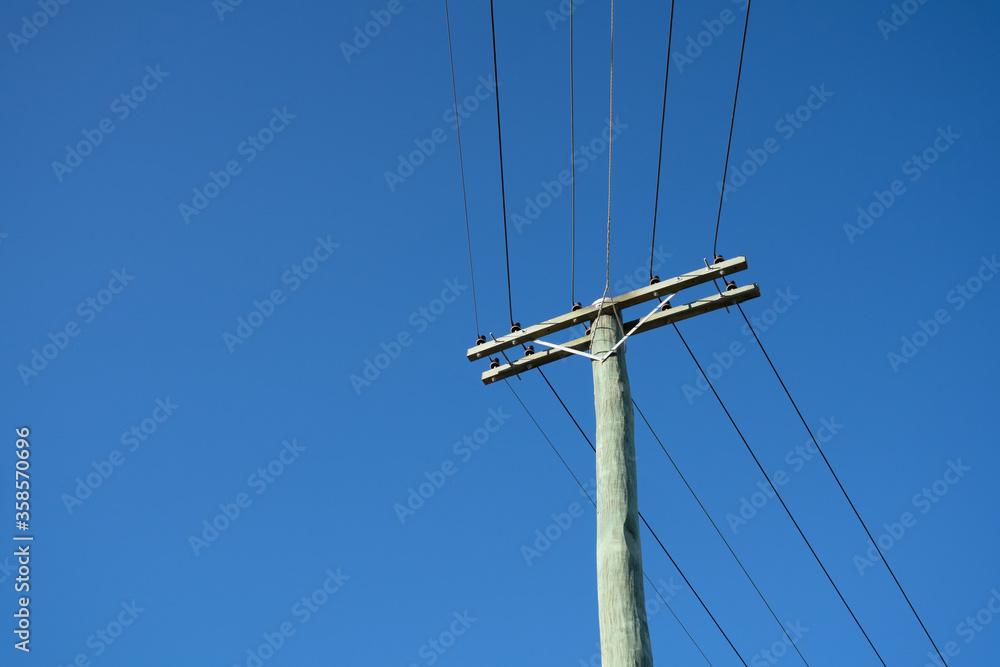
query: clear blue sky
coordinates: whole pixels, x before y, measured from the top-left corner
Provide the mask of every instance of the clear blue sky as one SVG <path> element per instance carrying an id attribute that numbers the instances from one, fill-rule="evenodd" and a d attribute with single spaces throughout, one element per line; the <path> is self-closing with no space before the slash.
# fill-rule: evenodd
<path id="1" fill-rule="evenodd" d="M 479 324 L 474 315 L 443 2 L 69 2 L 16 0 L 1 9 L 5 215 L 0 224 L 3 440 L 5 519 L 12 537 L 16 426 L 31 428 L 31 654 L 21 653 L 5 630 L 2 664 L 67 665 L 562 665 L 598 664 L 594 511 L 506 386 L 484 387 L 464 353 L 478 333 L 505 332 L 508 314 L 489 2 L 452 2 L 451 15 Z M 718 252 L 749 259 L 738 283 L 757 282 L 763 295 L 744 309 L 762 322 L 762 339 L 814 431 L 826 424 L 826 452 L 865 520 L 888 547 L 884 552 L 940 647 L 955 642 L 951 666 L 994 665 L 1000 652 L 998 540 L 996 424 L 1000 245 L 995 203 L 1000 9 L 985 0 L 892 2 L 757 2 L 752 7 Z M 570 163 L 569 25 L 555 0 L 497 2 L 496 25 L 513 313 L 526 326 L 600 297 L 605 281 L 608 154 L 600 138 L 609 117 L 609 1 L 583 0 L 575 13 L 576 275 L 571 285 L 571 196 L 557 179 Z M 812 666 L 879 664 L 777 502 L 757 494 L 760 473 L 711 394 L 697 394 L 698 371 L 671 328 L 638 336 L 627 348 L 633 395 L 783 622 L 800 629 L 800 648 Z M 800 457 L 808 436 L 736 312 L 721 311 L 679 326 L 703 365 L 718 359 L 716 386 L 767 471 L 784 475 L 783 496 L 889 665 L 921 667 L 932 648 L 882 565 L 865 566 L 866 537 L 821 461 Z M 741 1 L 677 1 L 668 99 L 654 261 L 662 278 L 694 270 L 710 257 L 745 11 Z M 616 3 L 610 281 L 617 294 L 648 275 L 669 4 Z M 749 663 L 796 664 L 797 656 L 766 657 L 782 634 L 642 423 L 636 427 L 640 508 Z M 644 568 L 714 665 L 740 664 L 650 534 L 642 533 Z M 593 478 L 593 454 L 536 372 L 511 383 L 581 480 Z M 695 647 L 646 586 L 655 664 L 704 665 Z M 594 432 L 591 368 L 577 357 L 545 369 L 586 432 Z M 0 614 L 15 608 L 13 541 L 0 552 Z M 764 505 L 743 525 L 735 522 L 743 500 Z"/>

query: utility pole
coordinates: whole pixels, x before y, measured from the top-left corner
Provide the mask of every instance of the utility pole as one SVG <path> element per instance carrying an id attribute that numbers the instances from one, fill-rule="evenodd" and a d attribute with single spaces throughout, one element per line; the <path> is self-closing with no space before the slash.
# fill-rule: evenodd
<path id="1" fill-rule="evenodd" d="M 574 354 L 590 359 L 593 367 L 596 422 L 597 536 L 598 611 L 601 643 L 601 664 L 605 667 L 652 667 L 653 663 L 646 616 L 638 510 L 637 480 L 634 437 L 634 415 L 625 359 L 625 338 L 646 331 L 755 298 L 761 294 L 756 283 L 740 288 L 729 280 L 725 291 L 673 308 L 668 300 L 681 290 L 711 281 L 748 268 L 745 256 L 726 261 L 720 256 L 705 267 L 622 295 L 614 300 L 602 299 L 586 309 L 576 304 L 573 311 L 522 330 L 515 323 L 510 334 L 489 342 L 481 335 L 476 346 L 466 353 L 471 362 L 498 352 L 507 357 L 505 350 L 533 341 L 550 349 L 535 353 L 533 344 L 525 346 L 525 357 L 502 365 L 497 358 L 491 358 L 490 369 L 481 376 L 486 385 Z M 619 325 L 623 309 L 665 296 L 666 300 L 640 319 Z M 560 345 L 540 338 L 584 322 L 592 323 L 584 336 Z"/>
<path id="2" fill-rule="evenodd" d="M 646 615 L 638 511 L 637 477 L 634 438 L 634 416 L 625 358 L 625 346 L 620 346 L 603 361 L 592 360 L 594 382 L 596 419 L 597 549 L 598 600 L 602 665 L 626 665 L 630 667 L 653 667 L 653 662 Z M 624 335 L 614 312 L 601 314 L 592 326 L 593 342 L 592 352 L 598 356 L 605 356 Z"/>

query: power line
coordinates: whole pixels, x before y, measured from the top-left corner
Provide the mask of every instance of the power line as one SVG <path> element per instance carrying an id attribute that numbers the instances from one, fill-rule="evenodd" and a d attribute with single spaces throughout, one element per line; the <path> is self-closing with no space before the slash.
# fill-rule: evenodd
<path id="1" fill-rule="evenodd" d="M 460 121 L 457 104 L 457 93 L 452 46 L 448 0 L 445 0 L 446 20 L 453 92 L 453 98 L 456 115 L 456 128 L 462 187 L 469 256 L 470 274 L 477 336 L 481 334 L 478 319 L 478 311 L 474 277 L 470 229 L 465 178 L 461 144 Z"/>
<path id="2" fill-rule="evenodd" d="M 643 570 L 643 575 L 646 580 L 671 614 L 694 644 L 702 656 L 709 665 L 709 667 L 713 667 L 713 663 L 708 658 L 700 646 L 694 639 L 693 637 L 667 602 L 648 575 Z M 591 499 L 592 504 L 596 507 L 596 503 Z"/>
<path id="3" fill-rule="evenodd" d="M 609 154 L 608 169 L 608 188 L 606 262 L 606 286 L 602 295 L 597 315 L 594 319 L 595 323 L 602 313 L 606 297 L 611 296 L 611 304 L 615 303 L 610 288 L 610 259 L 611 225 L 612 187 L 612 154 L 613 132 L 608 132 L 608 150 Z M 611 23 L 610 75 L 609 92 L 609 128 L 613 121 L 614 63 L 614 35 L 615 1 L 611 0 Z M 616 316 L 620 320 L 617 309 L 614 309 Z"/>
<path id="4" fill-rule="evenodd" d="M 503 165 L 499 94 L 499 77 L 498 79 L 493 1 L 490 0 L 491 18 L 491 33 L 492 39 L 495 89 L 497 117 L 498 142 L 503 216 L 508 297 L 510 321 L 513 328 L 514 322 L 512 311 L 512 303 L 509 258 L 509 251 L 505 202 L 505 191 Z"/>
<path id="5" fill-rule="evenodd" d="M 580 488 L 592 503 L 594 502 L 582 483 L 572 470 L 568 464 L 548 437 L 537 421 L 509 382 L 505 379 L 505 383 L 514 395 L 517 400 L 533 422 L 566 469 L 572 476 Z"/>
<path id="6" fill-rule="evenodd" d="M 687 480 L 665 447 L 646 417 L 633 398 L 632 402 L 637 411 L 679 476 L 717 532 L 766 607 L 804 663 L 808 667 L 809 664 L 801 653 L 798 647 L 792 639 L 783 625 L 738 557 L 712 517 L 708 512 Z"/>
<path id="7" fill-rule="evenodd" d="M 942 663 L 947 667 L 947 663 L 941 651 L 931 636 L 926 626 L 907 595 L 884 555 L 858 511 L 811 430 L 781 377 L 740 305 L 736 304 L 776 377 L 810 436 L 812 440 L 858 520 L 861 524 L 871 542 L 875 547 L 893 579 L 927 637 L 937 653 Z"/>
<path id="8" fill-rule="evenodd" d="M 730 153 L 738 96 L 746 39 L 747 29 L 749 20 L 751 0 L 747 0 L 746 15 L 743 37 L 740 55 L 738 74 L 734 99 L 730 130 L 725 163 L 720 194 L 719 206 L 712 256 L 717 256 L 717 245 L 719 226 L 723 204 L 726 175 Z"/>
<path id="9" fill-rule="evenodd" d="M 726 633 L 721 627 L 707 606 L 695 590 L 689 581 L 651 527 L 640 511 L 639 517 L 667 556 L 687 585 L 691 588 L 692 592 L 701 604 L 713 622 L 723 635 L 729 645 L 737 655 L 744 667 L 749 667 Z"/>
<path id="10" fill-rule="evenodd" d="M 596 509 L 596 503 L 587 490 L 562 456 L 514 389 L 507 380 L 503 380 L 509 388 L 551 448 L 574 479 L 584 494 Z M 700 646 L 687 629 L 654 584 L 647 574 L 643 571 L 644 577 L 684 631 L 695 646 L 711 667 L 711 663 Z"/>
<path id="11" fill-rule="evenodd" d="M 562 463 L 566 469 L 573 477 L 576 482 L 588 499 L 596 509 L 596 503 L 589 493 L 583 485 L 554 445 L 510 384 L 505 379 L 505 383 L 526 412 Z M 696 641 L 684 625 L 654 584 L 647 574 L 643 570 L 643 575 L 647 582 L 649 582 L 654 591 L 664 604 L 701 654 L 711 667 L 712 664 Z"/>
<path id="12" fill-rule="evenodd" d="M 574 39 L 573 16 L 576 8 L 572 6 L 570 14 L 570 63 L 571 131 L 571 249 L 571 304 L 575 304 L 575 176 L 575 104 L 574 81 Z"/>
<path id="13" fill-rule="evenodd" d="M 777 489 L 771 481 L 759 460 L 751 448 L 706 374 L 675 323 L 673 327 L 715 396 L 748 451 L 767 481 L 769 485 L 817 562 L 828 579 L 883 666 L 887 667 L 884 661 L 839 589 L 790 511 Z"/>
<path id="14" fill-rule="evenodd" d="M 663 105 L 662 109 L 657 172 L 656 181 L 656 192 L 654 202 L 654 210 L 652 230 L 651 250 L 650 259 L 650 280 L 652 283 L 653 273 L 653 263 L 658 205 L 658 200 L 662 159 L 662 155 L 668 80 L 671 51 L 672 37 L 672 28 L 674 12 L 674 0 L 671 0 L 671 6 L 668 33 L 667 57 L 664 81 Z"/>
<path id="15" fill-rule="evenodd" d="M 563 401 L 542 370 L 539 367 L 537 370 L 551 390 L 567 414 L 571 419 L 580 433 L 582 434 L 596 454 L 596 449 L 590 441 L 589 438 L 584 431 Z"/>
<path id="16" fill-rule="evenodd" d="M 611 195 L 612 157 L 612 152 L 613 132 L 609 132 L 608 144 L 609 156 L 608 186 L 607 243 L 606 286 L 605 294 L 607 294 L 610 288 L 610 251 L 611 229 L 611 205 L 612 199 Z M 614 78 L 614 33 L 615 1 L 611 0 L 611 29 L 609 103 L 609 123 L 613 124 L 613 100 Z"/>
<path id="17" fill-rule="evenodd" d="M 725 639 L 729 645 L 737 655 L 744 666 L 749 667 L 744 659 L 698 593 L 669 552 L 652 529 L 641 512 L 637 514 L 673 565 Z M 579 424 L 541 369 L 536 368 L 571 419 L 592 450 L 596 453 L 596 448 Z"/>

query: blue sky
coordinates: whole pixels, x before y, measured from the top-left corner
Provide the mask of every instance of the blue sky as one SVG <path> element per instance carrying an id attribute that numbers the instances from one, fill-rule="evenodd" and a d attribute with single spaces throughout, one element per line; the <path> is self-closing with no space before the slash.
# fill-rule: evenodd
<path id="1" fill-rule="evenodd" d="M 648 277 L 669 3 L 616 3 L 613 114 L 609 113 L 610 2 L 582 0 L 574 14 L 576 194 L 575 275 L 571 277 L 571 195 L 558 176 L 570 166 L 569 3 L 512 1 L 495 6 L 498 79 L 493 78 L 489 2 L 452 2 L 450 10 L 476 293 L 471 284 L 443 2 L 16 2 L 0 9 L 6 44 L 0 65 L 10 100 L 2 113 L 7 212 L 0 227 L 5 333 L 1 375 L 8 510 L 13 515 L 17 428 L 30 428 L 31 652 L 22 653 L 8 630 L 2 663 L 40 665 L 596 665 L 595 512 L 508 388 L 479 381 L 486 364 L 463 358 L 477 335 L 507 331 L 508 303 L 494 89 L 499 82 L 512 304 L 515 320 L 533 324 L 599 298 L 605 286 L 609 156 L 601 133 L 612 126 L 610 283 L 618 294 Z M 718 247 L 727 258 L 746 254 L 750 268 L 735 280 L 759 283 L 762 297 L 745 305 L 764 344 L 837 472 L 939 646 L 954 645 L 949 665 L 993 665 L 1000 650 L 995 479 L 1000 469 L 993 410 L 996 405 L 999 236 L 993 197 L 1000 143 L 996 129 L 999 8 L 985 0 L 810 3 L 757 1 L 752 6 Z M 794 629 L 810 665 L 877 665 L 876 658 L 776 501 L 757 494 L 763 478 L 674 332 L 664 327 L 629 341 L 632 394 L 781 620 Z M 868 540 L 822 461 L 805 458 L 807 434 L 737 312 L 719 311 L 678 326 L 768 473 L 786 480 L 779 490 L 888 665 L 922 666 L 933 649 L 883 566 L 865 564 Z M 711 255 L 745 9 L 742 0 L 676 2 L 654 261 L 661 278 L 695 270 Z M 641 421 L 636 428 L 640 509 L 749 664 L 794 664 L 777 626 Z M 714 666 L 741 664 L 652 537 L 643 532 L 644 569 Z M 537 372 L 510 383 L 585 486 L 594 477 L 593 454 Z M 647 585 L 649 628 L 656 664 L 705 664 L 696 647 Z M 587 434 L 594 432 L 591 368 L 576 357 L 546 367 L 545 372 Z M 0 554 L 3 614 L 16 611 L 14 540 Z M 688 302 L 711 292 L 705 285 L 676 297 Z"/>

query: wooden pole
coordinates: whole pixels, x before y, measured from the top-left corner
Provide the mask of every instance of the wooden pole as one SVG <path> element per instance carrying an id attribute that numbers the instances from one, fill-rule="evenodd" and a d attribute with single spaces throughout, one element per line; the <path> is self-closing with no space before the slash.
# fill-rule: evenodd
<path id="1" fill-rule="evenodd" d="M 598 598 L 601 648 L 602 667 L 652 667 L 653 663 L 646 616 L 638 512 L 636 464 L 634 438 L 634 417 L 623 344 L 604 362 L 593 361 L 596 419 L 597 549 Z M 593 340 L 592 352 L 599 356 L 605 354 L 623 335 L 616 315 L 607 304 L 592 326 Z"/>
<path id="2" fill-rule="evenodd" d="M 639 527 L 633 411 L 623 345 L 605 359 L 593 362 L 596 416 L 597 542 L 598 595 L 602 667 L 653 667 L 646 615 Z M 624 309 L 725 277 L 748 267 L 743 256 L 723 261 L 624 294 L 602 307 L 599 302 L 487 342 L 482 342 L 467 351 L 469 361 L 480 359 L 530 341 L 551 345 L 540 337 L 563 331 L 581 322 L 595 320 L 589 334 L 545 351 L 525 351 L 525 357 L 501 365 L 499 359 L 491 358 L 490 369 L 482 374 L 483 384 L 490 384 L 590 348 L 593 355 L 603 358 L 624 335 L 618 317 Z M 758 285 L 753 284 L 740 288 L 728 285 L 726 291 L 652 314 L 627 324 L 625 329 L 633 335 L 761 296 Z"/>

